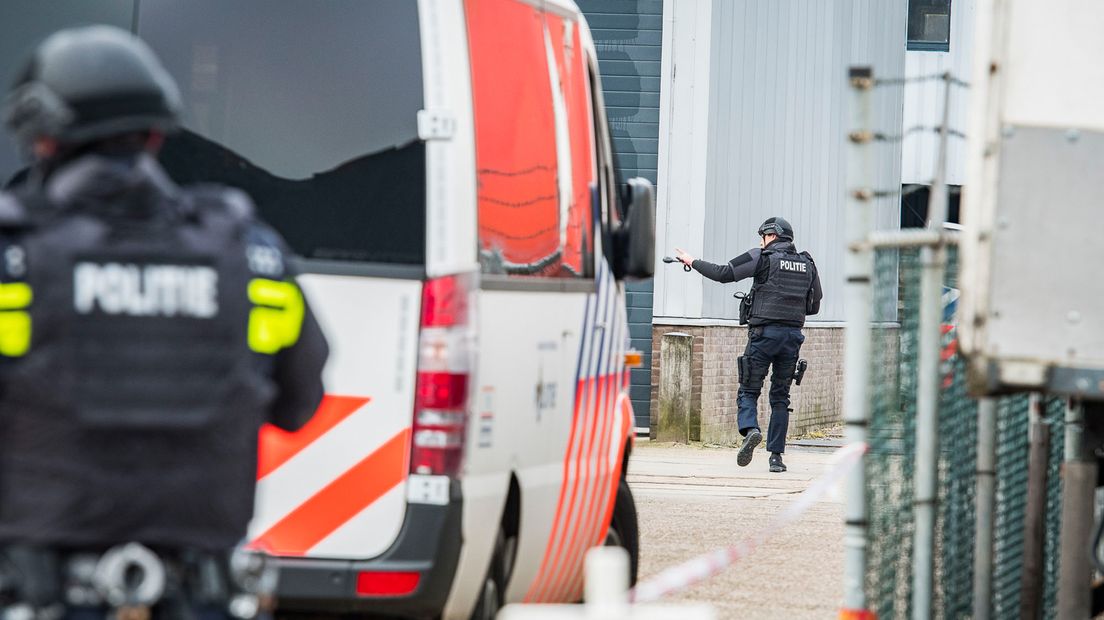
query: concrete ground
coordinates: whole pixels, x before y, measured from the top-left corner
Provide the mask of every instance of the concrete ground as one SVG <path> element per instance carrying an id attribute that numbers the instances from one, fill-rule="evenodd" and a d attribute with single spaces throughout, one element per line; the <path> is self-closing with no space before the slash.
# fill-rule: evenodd
<path id="1" fill-rule="evenodd" d="M 662 570 L 706 552 L 763 534 L 754 552 L 717 577 L 670 597 L 663 602 L 683 601 L 713 604 L 720 619 L 750 617 L 773 618 L 836 618 L 842 593 L 843 545 L 842 503 L 838 492 L 829 494 L 789 527 L 779 531 L 763 532 L 773 517 L 827 468 L 832 449 L 791 447 L 784 458 L 789 471 L 779 474 L 768 473 L 768 453 L 758 449 L 750 466 L 742 468 L 736 465 L 736 450 L 639 442 L 631 457 L 628 479 L 636 500 L 641 532 L 640 580 L 644 580 Z"/>

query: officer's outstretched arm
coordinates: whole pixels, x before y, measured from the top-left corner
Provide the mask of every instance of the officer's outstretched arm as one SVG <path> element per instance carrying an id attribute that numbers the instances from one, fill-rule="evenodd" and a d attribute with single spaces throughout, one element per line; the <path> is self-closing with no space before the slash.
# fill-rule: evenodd
<path id="1" fill-rule="evenodd" d="M 279 391 L 271 410 L 271 423 L 284 430 L 296 431 L 311 419 L 323 396 L 322 371 L 329 354 L 329 348 L 321 329 L 309 308 L 309 304 L 305 304 L 305 310 L 299 337 L 295 344 L 278 352 L 275 358 L 274 378 Z"/>
<path id="2" fill-rule="evenodd" d="M 733 282 L 733 276 L 728 264 L 719 265 L 699 259 L 695 259 L 691 265 L 693 269 L 697 271 L 707 278 L 716 282 L 725 283 Z"/>
<path id="3" fill-rule="evenodd" d="M 731 275 L 730 281 L 739 281 L 754 276 L 761 253 L 761 248 L 754 248 L 730 260 L 727 266 Z"/>

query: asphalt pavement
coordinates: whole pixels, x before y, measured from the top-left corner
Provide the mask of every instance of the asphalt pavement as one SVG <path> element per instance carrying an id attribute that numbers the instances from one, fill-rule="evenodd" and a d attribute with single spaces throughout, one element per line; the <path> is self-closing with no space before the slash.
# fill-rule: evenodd
<path id="1" fill-rule="evenodd" d="M 630 461 L 628 479 L 636 500 L 641 532 L 640 579 L 645 579 L 670 566 L 753 536 L 757 539 L 755 550 L 719 576 L 663 600 L 713 604 L 720 618 L 836 618 L 842 593 L 843 548 L 842 498 L 837 489 L 812 506 L 798 521 L 778 531 L 764 531 L 772 518 L 828 468 L 833 448 L 790 447 L 784 458 L 789 471 L 777 474 L 768 473 L 768 452 L 758 449 L 750 466 L 742 468 L 736 465 L 736 450 L 643 442 L 638 442 Z"/>

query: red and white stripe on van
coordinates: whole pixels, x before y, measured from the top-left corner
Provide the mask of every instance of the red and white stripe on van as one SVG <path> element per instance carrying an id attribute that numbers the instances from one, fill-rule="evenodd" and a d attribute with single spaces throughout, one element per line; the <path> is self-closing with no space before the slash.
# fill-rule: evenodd
<path id="1" fill-rule="evenodd" d="M 581 600 L 583 585 L 581 567 L 586 550 L 603 542 L 606 535 L 623 466 L 622 449 L 630 435 L 633 414 L 627 397 L 628 373 L 624 360 L 628 338 L 623 294 L 611 276 L 604 260 L 599 266 L 597 294 L 587 297 L 583 333 L 588 335 L 580 348 L 570 433 L 563 455 L 562 480 L 548 541 L 535 577 L 529 585 L 524 600 L 530 602 Z"/>
<path id="2" fill-rule="evenodd" d="M 331 357 L 323 374 L 327 394 L 315 417 L 296 434 L 269 427 L 262 429 L 255 516 L 250 529 L 251 545 L 282 557 L 371 558 L 389 548 L 402 526 L 406 504 L 404 493 L 413 451 L 412 440 L 417 430 L 413 419 L 421 286 L 417 281 L 308 274 L 299 279 L 324 331 L 331 336 Z"/>

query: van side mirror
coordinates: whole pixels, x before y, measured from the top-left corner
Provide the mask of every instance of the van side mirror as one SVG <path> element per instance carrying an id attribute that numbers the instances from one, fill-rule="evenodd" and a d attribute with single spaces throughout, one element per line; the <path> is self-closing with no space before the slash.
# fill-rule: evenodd
<path id="1" fill-rule="evenodd" d="M 625 219 L 613 236 L 614 246 L 614 274 L 617 279 L 645 279 L 653 276 L 655 267 L 655 199 L 654 188 L 651 182 L 644 178 L 636 177 L 629 180 L 622 195 L 627 214 Z"/>

